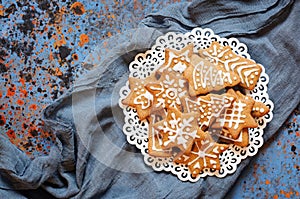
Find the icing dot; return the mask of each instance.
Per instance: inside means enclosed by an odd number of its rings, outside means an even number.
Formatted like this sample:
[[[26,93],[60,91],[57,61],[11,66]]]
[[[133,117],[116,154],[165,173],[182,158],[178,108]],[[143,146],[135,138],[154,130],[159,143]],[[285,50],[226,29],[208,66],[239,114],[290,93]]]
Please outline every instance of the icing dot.
[[[178,63],[178,60],[176,59],[175,58],[174,63]]]
[[[206,108],[206,105],[204,104],[201,106],[204,108]]]
[[[140,95],[140,92],[135,93],[138,95]]]
[[[208,108],[209,111],[213,110],[211,109],[213,108]]]
[[[237,77],[235,76],[232,78],[235,80],[237,80]]]
[[[225,59],[228,59],[228,56],[225,56]]]
[[[264,112],[264,108],[261,108],[260,111],[262,114]]]
[[[143,89],[141,89],[141,92],[145,92],[145,90]]]
[[[205,111],[204,116],[207,116],[207,113]]]
[[[134,87],[134,91],[137,91],[139,89],[135,88]]]
[[[218,53],[222,52],[220,51],[222,50],[217,50]]]
[[[207,115],[211,115],[211,112],[208,112]]]
[[[181,57],[181,60],[184,61],[186,59],[183,57]]]
[[[219,148],[222,150],[224,150],[224,147],[222,146]]]
[[[210,53],[214,52],[212,51],[214,50],[209,50]]]
[[[197,84],[198,87],[202,87],[201,86],[200,82],[199,84]]]
[[[216,167],[216,165],[213,165],[214,170]]]
[[[253,79],[255,76],[253,74],[249,77]]]
[[[203,115],[200,116],[203,120],[204,116]]]
[[[257,71],[253,74],[258,75],[259,73]]]
[[[216,104],[220,104],[220,102],[218,101],[216,101]]]
[[[229,57],[233,57],[233,55],[231,54],[229,54]]]
[[[211,105],[212,104],[208,104],[209,108]]]
[[[220,109],[215,109],[216,112],[220,111],[218,110]]]
[[[190,132],[188,131],[192,130],[188,127],[187,126],[186,131]]]
[[[253,80],[250,80],[249,83],[252,84],[254,83]]]
[[[259,111],[259,107],[256,107],[255,110],[258,111]]]

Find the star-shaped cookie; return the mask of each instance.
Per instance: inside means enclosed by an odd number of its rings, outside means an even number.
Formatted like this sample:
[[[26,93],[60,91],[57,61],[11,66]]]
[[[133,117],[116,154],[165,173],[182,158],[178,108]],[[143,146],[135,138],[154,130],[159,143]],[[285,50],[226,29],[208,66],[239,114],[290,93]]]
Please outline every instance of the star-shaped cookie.
[[[181,155],[178,156],[180,157],[175,157],[175,162],[178,163],[186,164],[188,167],[193,177],[196,177],[203,169],[208,168],[218,170],[220,169],[220,162],[219,158],[220,154],[226,150],[229,146],[225,144],[219,144],[214,141],[208,132],[204,132],[201,130],[198,131],[199,138],[196,138],[191,151],[190,153],[185,153]]]
[[[179,110],[183,109],[182,108],[182,101],[186,96],[187,98],[187,83],[185,79],[183,78],[181,74],[174,71],[169,72],[168,70],[165,70],[161,75],[160,79],[158,81],[154,81],[147,84],[146,83],[146,88],[153,96],[153,111],[158,110],[163,108],[167,108],[168,109],[169,107],[176,108]]]
[[[252,60],[236,54],[230,47],[231,46],[223,46],[219,43],[215,41],[214,41],[209,48],[200,50],[199,52],[200,56],[208,59],[212,62],[219,65],[224,69],[227,71],[231,71],[236,73],[239,77],[241,81],[239,85],[247,89],[252,90],[253,90],[260,76],[261,70],[262,72],[262,67],[254,61]]]
[[[167,112],[167,117],[163,120],[153,125],[155,129],[159,130],[161,134],[163,143],[161,148],[168,149],[175,147],[179,148],[182,152],[186,152],[188,153],[191,149],[194,140],[197,136],[197,128],[198,130],[197,120],[198,114],[193,112],[189,113],[182,113],[176,109],[170,108]]]
[[[261,117],[265,115],[270,111],[269,107],[264,104],[264,103],[257,101],[255,101],[252,111],[252,116],[257,117]]]
[[[256,128],[258,125],[255,120],[252,116],[251,114],[252,108],[254,104],[254,100],[250,97],[244,95],[238,91],[234,91],[233,89],[228,89],[227,93],[236,97],[236,99],[232,104],[232,106],[226,109],[225,113],[215,120],[211,126],[213,127],[211,128],[222,128],[222,135],[233,139],[237,139],[239,136],[242,129],[247,128]]]
[[[145,88],[145,84],[148,82],[152,82],[157,80],[156,79],[154,75],[153,75],[143,79],[136,78],[132,77],[129,77],[129,80],[130,92],[128,95],[122,102],[124,105],[128,105],[133,107],[136,109],[140,120],[144,120],[148,115],[149,117],[152,107],[153,101],[153,97],[151,93]]]
[[[157,70],[157,73],[161,74],[163,71],[169,68],[170,68],[175,71],[181,73],[183,73],[190,64],[192,53],[193,55],[193,49],[194,45],[193,44],[189,44],[181,50],[180,51],[169,49],[165,49],[165,61],[163,65]]]

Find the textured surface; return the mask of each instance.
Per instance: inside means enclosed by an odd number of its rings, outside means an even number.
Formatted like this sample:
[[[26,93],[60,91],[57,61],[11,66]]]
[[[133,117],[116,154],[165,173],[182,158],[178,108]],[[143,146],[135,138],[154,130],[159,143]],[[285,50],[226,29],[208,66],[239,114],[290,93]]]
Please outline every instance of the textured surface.
[[[31,157],[47,154],[54,140],[54,136],[42,130],[41,112],[43,108],[65,92],[72,84],[75,79],[90,69],[80,64],[89,51],[100,40],[123,31],[136,27],[137,23],[148,13],[158,10],[175,2],[171,0],[167,1],[91,1],[80,3],[74,1],[54,0],[56,1],[38,0],[29,2],[8,0],[10,1],[0,1],[0,20],[1,26],[0,33],[0,89],[0,132],[7,135],[11,141]],[[271,143],[266,145],[244,173],[232,191],[231,197],[251,198],[255,196],[281,198],[299,198],[299,151],[299,112],[295,111],[288,121]]]

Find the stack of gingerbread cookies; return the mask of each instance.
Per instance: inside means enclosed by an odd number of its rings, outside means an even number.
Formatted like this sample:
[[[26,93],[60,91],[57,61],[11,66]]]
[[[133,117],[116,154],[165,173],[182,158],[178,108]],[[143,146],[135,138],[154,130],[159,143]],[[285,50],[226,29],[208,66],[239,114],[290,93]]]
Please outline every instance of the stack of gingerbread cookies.
[[[147,78],[143,79],[129,77],[130,94],[121,102],[135,108],[140,120],[147,120],[149,124],[149,132],[148,151],[150,155],[162,157],[175,156],[174,161],[188,166],[192,176],[196,177],[203,169],[207,168],[216,170],[220,169],[219,155],[228,148],[231,143],[245,148],[249,143],[248,129],[258,127],[255,117],[261,117],[269,112],[269,108],[261,102],[256,101],[242,92],[246,89],[250,91],[254,89],[262,71],[262,67],[250,59],[245,58],[237,54],[228,46],[224,46],[217,42],[212,42],[210,47],[194,52],[193,44],[188,45],[180,51],[165,48],[165,59],[163,64]]]

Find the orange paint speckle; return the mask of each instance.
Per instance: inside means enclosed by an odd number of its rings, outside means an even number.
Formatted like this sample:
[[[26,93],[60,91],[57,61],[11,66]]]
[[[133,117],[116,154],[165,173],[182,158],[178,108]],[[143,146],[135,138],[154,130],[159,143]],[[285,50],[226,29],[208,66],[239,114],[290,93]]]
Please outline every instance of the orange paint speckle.
[[[290,198],[290,193],[285,193],[285,197],[288,198]]]
[[[0,90],[0,98],[2,98],[2,92]]]
[[[22,85],[24,86],[25,84],[25,80],[22,78],[19,79],[19,80]]]
[[[76,2],[72,4],[71,9],[75,15],[81,15],[85,13],[85,9],[84,5],[80,2]]]
[[[59,68],[55,68],[55,75],[58,76],[62,76],[63,74]]]
[[[24,101],[20,99],[18,99],[16,103],[20,106],[24,105]]]
[[[268,180],[266,180],[265,183],[267,185],[271,184],[272,183]]]
[[[113,36],[112,35],[111,32],[108,32],[107,35],[109,37]]]
[[[29,107],[30,110],[37,110],[37,105],[35,104],[31,104]]]
[[[6,120],[4,116],[2,115],[0,115],[0,126],[4,126],[6,124]]]
[[[78,60],[78,56],[75,52],[75,54],[72,54],[72,58],[77,61]]]
[[[300,132],[297,131],[296,134],[297,137],[300,137]]]
[[[26,97],[27,95],[27,91],[25,89],[19,88],[19,89],[21,93],[20,97],[21,96],[22,97]]]
[[[0,5],[0,16],[4,16],[5,10],[4,11],[4,6],[2,5]]]
[[[82,34],[81,33],[80,38],[79,46],[83,46],[85,43],[89,42],[89,38],[88,35],[84,34]]]
[[[15,87],[11,87],[7,89],[7,91],[6,96],[11,97],[13,97],[15,94]]]
[[[278,199],[279,198],[277,194],[273,196],[273,199]]]
[[[16,139],[16,135],[15,132],[11,129],[6,132],[7,136],[11,139]]]
[[[50,61],[54,60],[53,54],[50,50],[49,59]]]

